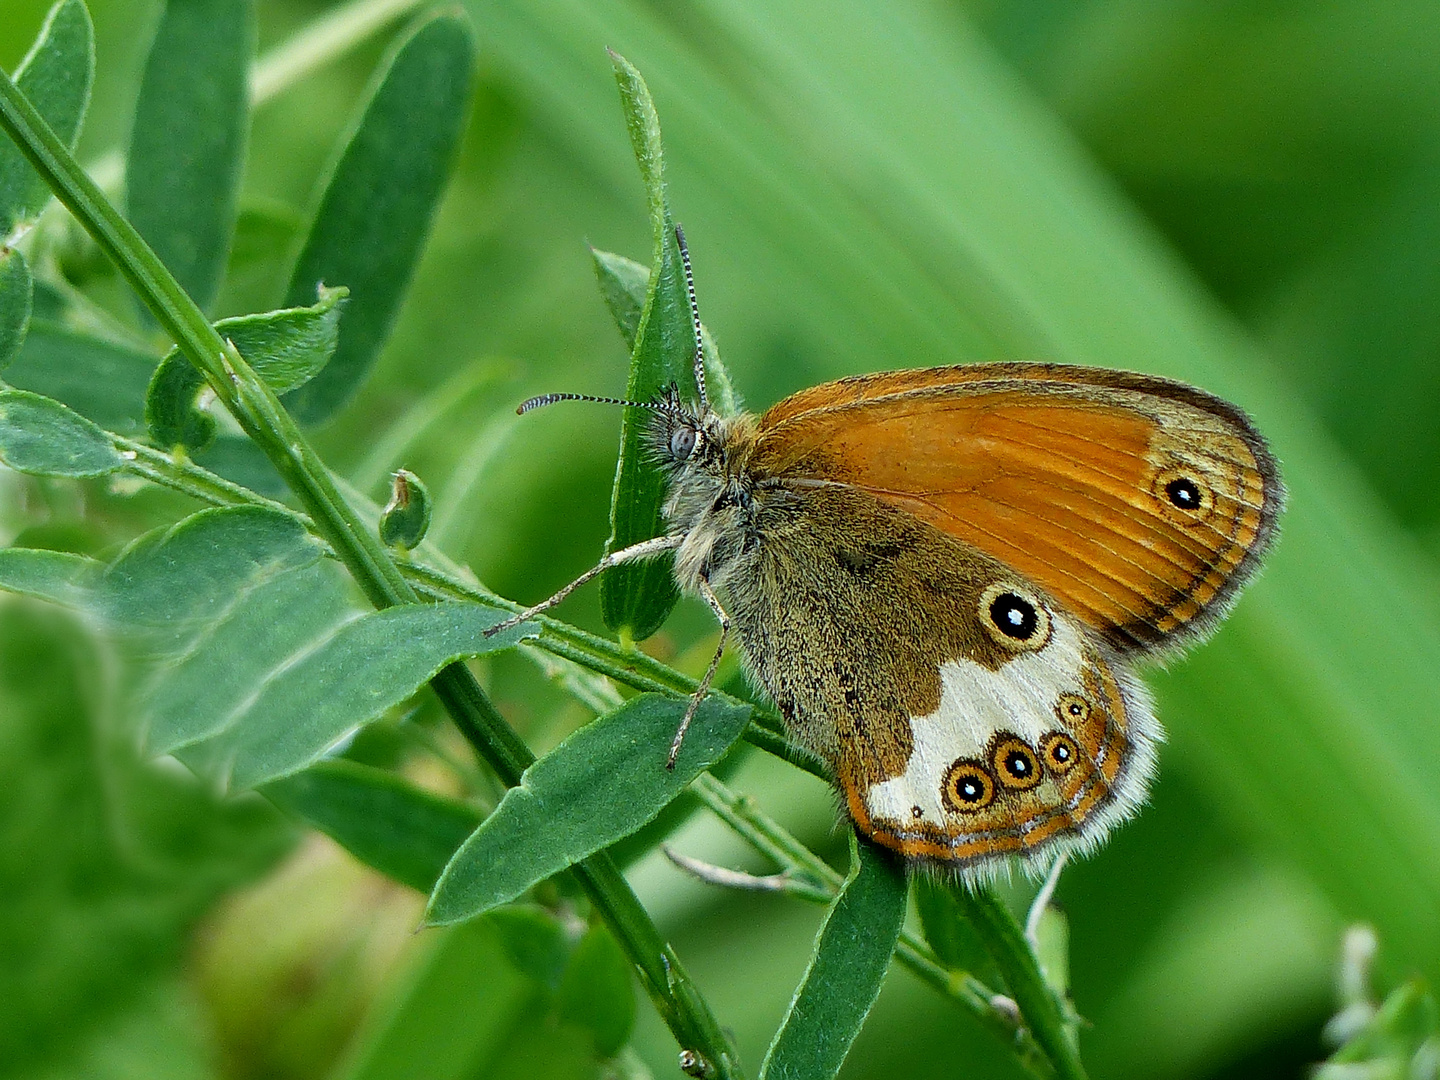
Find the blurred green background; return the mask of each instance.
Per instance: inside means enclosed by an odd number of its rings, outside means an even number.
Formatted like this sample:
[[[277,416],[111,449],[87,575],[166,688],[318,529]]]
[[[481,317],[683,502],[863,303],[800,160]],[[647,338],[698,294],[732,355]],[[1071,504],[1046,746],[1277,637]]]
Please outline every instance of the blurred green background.
[[[1440,578],[1440,10],[1429,4],[1006,0],[888,5],[646,0],[469,2],[483,65],[462,159],[394,336],[363,393],[316,437],[327,460],[377,497],[400,463],[426,479],[438,504],[432,537],[502,594],[534,602],[593,563],[605,536],[618,415],[601,407],[546,410],[515,424],[509,407],[532,391],[620,392],[627,354],[598,294],[586,244],[646,260],[649,227],[604,48],[619,49],[648,77],[667,140],[671,207],[690,237],[702,310],[743,395],[757,409],[798,388],[847,373],[968,360],[1022,358],[1110,364],[1186,378],[1239,401],[1273,437],[1294,493],[1273,565],[1215,640],[1151,678],[1170,732],[1151,806],[1096,856],[1066,870],[1057,895],[1071,919],[1073,987],[1093,1076],[1198,1078],[1298,1076],[1319,1057],[1341,927],[1362,918],[1380,928],[1382,977],[1440,973]],[[221,803],[173,763],[141,761],[126,713],[126,647],[46,608],[0,601],[0,1008],[0,1076],[312,1078],[339,1069],[434,945],[413,933],[422,900],[293,827],[254,795]],[[265,104],[255,114],[238,234],[217,316],[273,307],[313,188],[391,33],[387,30]],[[698,886],[652,854],[630,876],[752,1064],[758,1062],[806,962],[820,910]],[[903,972],[895,970],[843,1073],[850,1078],[1020,1075],[989,1036]],[[103,554],[186,508],[178,496],[0,475],[0,540]],[[79,156],[90,163],[124,146],[157,3],[95,0],[98,77]],[[756,754],[734,781],[816,848],[843,859],[831,795],[815,780]],[[542,751],[587,716],[520,660],[500,660],[484,673],[506,716]],[[715,640],[704,608],[687,600],[647,649],[695,671]],[[0,65],[11,71],[40,27],[43,0],[4,0]],[[262,55],[328,9],[302,0],[258,3]],[[65,271],[127,319],[131,305],[97,254],[77,239]],[[727,865],[759,866],[713,822],[696,819],[675,838],[679,849]],[[656,1075],[674,1075],[675,1045],[643,1003],[634,1047]],[[594,589],[566,604],[565,618],[599,629]]]

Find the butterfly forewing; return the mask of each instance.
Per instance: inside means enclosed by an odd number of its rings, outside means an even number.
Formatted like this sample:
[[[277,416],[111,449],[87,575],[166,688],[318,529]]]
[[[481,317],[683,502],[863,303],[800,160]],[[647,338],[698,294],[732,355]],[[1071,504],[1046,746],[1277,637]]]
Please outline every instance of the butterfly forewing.
[[[1033,364],[992,364],[898,372],[826,383],[783,400],[763,417],[752,467],[760,474],[809,484],[838,484],[863,490],[1000,560],[1049,593],[1072,614],[1120,649],[1148,650],[1205,628],[1253,570],[1270,539],[1283,496],[1273,461],[1248,419],[1228,403],[1185,385],[1123,372]]]

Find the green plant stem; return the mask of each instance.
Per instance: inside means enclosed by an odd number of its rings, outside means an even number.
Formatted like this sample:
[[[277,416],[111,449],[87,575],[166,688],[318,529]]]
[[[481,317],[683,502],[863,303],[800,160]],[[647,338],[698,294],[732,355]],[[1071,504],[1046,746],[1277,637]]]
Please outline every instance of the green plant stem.
[[[797,887],[780,890],[809,902],[829,903],[839,892],[845,878],[776,822],[762,812],[749,797],[735,792],[709,773],[702,773],[690,786],[702,803],[742,838],[781,867],[785,877],[792,879]],[[1057,1074],[1049,1059],[1027,1031],[1017,1028],[1013,1015],[997,1003],[1003,998],[968,972],[951,971],[940,964],[920,936],[905,928],[900,935],[895,955],[901,964],[941,994],[957,1002],[1015,1051],[1022,1065],[1035,1076],[1049,1079]]]
[[[975,927],[1007,983],[1029,1030],[1053,1063],[1061,1080],[1085,1080],[1085,1073],[1074,1038],[1065,1021],[1064,1007],[1044,979],[1033,951],[1019,923],[992,890],[976,890],[957,884],[953,891],[963,911]]]
[[[327,542],[377,609],[417,601],[419,597],[379,541],[341,497],[329,473],[267,384],[255,376],[233,345],[223,340],[139,235],[114,208],[7,75],[0,73],[0,123],[55,193],[113,261],[161,325],[205,377],[220,400],[269,459],[305,508],[318,535]],[[610,858],[602,854],[575,867],[576,875],[635,966],[660,1013],[682,1047],[704,1056],[719,1077],[740,1077],[739,1064],[713,1015]],[[468,668],[458,662],[443,669],[430,683],[458,727],[507,785],[515,785],[534,755],[499,715]]]

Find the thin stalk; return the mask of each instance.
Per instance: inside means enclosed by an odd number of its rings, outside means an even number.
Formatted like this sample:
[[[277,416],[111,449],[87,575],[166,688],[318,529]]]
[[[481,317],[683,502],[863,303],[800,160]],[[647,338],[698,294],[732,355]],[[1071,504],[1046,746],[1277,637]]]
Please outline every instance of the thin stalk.
[[[704,805],[753,847],[779,865],[789,882],[780,890],[811,902],[827,903],[833,901],[843,885],[843,876],[757,807],[750,797],[736,793],[708,772],[700,774],[690,787]],[[895,954],[897,960],[925,983],[962,1006],[1016,1053],[1022,1065],[1035,1076],[1048,1080],[1057,1074],[1044,1052],[1028,1032],[1017,1027],[1014,1016],[999,1003],[1005,999],[969,973],[952,971],[941,965],[923,940],[910,929],[902,929]]]
[[[0,72],[0,123],[55,193],[113,261],[171,338],[204,376],[220,400],[269,459],[305,508],[318,535],[327,542],[377,609],[418,601],[418,596],[378,539],[341,497],[329,473],[267,384],[257,378],[231,343],[223,340],[146,243],[107,199],[8,76]],[[701,1055],[719,1077],[740,1077],[740,1066],[711,1011],[609,857],[602,854],[576,866],[575,874],[635,966],[659,1011],[683,1050]],[[517,784],[534,755],[502,718],[467,667],[457,662],[438,672],[430,684],[461,731],[507,785]]]
[[[1065,1021],[1065,1008],[1043,977],[1037,960],[1020,924],[992,890],[972,890],[958,883],[952,890],[962,909],[975,927],[1007,983],[1029,1030],[1054,1065],[1060,1080],[1085,1080],[1086,1076],[1072,1031]]]

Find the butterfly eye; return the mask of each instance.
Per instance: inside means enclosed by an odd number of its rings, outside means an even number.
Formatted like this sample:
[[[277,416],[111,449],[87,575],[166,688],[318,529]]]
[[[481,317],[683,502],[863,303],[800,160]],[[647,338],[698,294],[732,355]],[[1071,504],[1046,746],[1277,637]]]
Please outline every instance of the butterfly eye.
[[[1051,732],[1042,739],[1040,745],[1040,755],[1047,769],[1058,775],[1064,776],[1075,764],[1079,756],[1078,746],[1070,736],[1060,732]]]
[[[999,740],[991,756],[994,771],[1003,785],[1014,790],[1027,790],[1038,785],[1043,777],[1042,766],[1034,751],[1021,739],[1011,736]]]
[[[993,639],[1010,651],[1034,651],[1044,646],[1050,640],[1051,622],[1048,613],[1037,597],[1028,590],[1008,583],[996,583],[984,591],[979,604],[979,612],[982,623]]]
[[[995,797],[995,783],[983,766],[979,762],[969,759],[960,759],[953,763],[948,770],[942,783],[942,800],[947,808],[952,811],[965,813],[977,811],[989,805]]]
[[[670,443],[670,450],[672,457],[678,461],[686,461],[695,448],[697,441],[697,431],[686,424],[675,429],[671,436]]]

